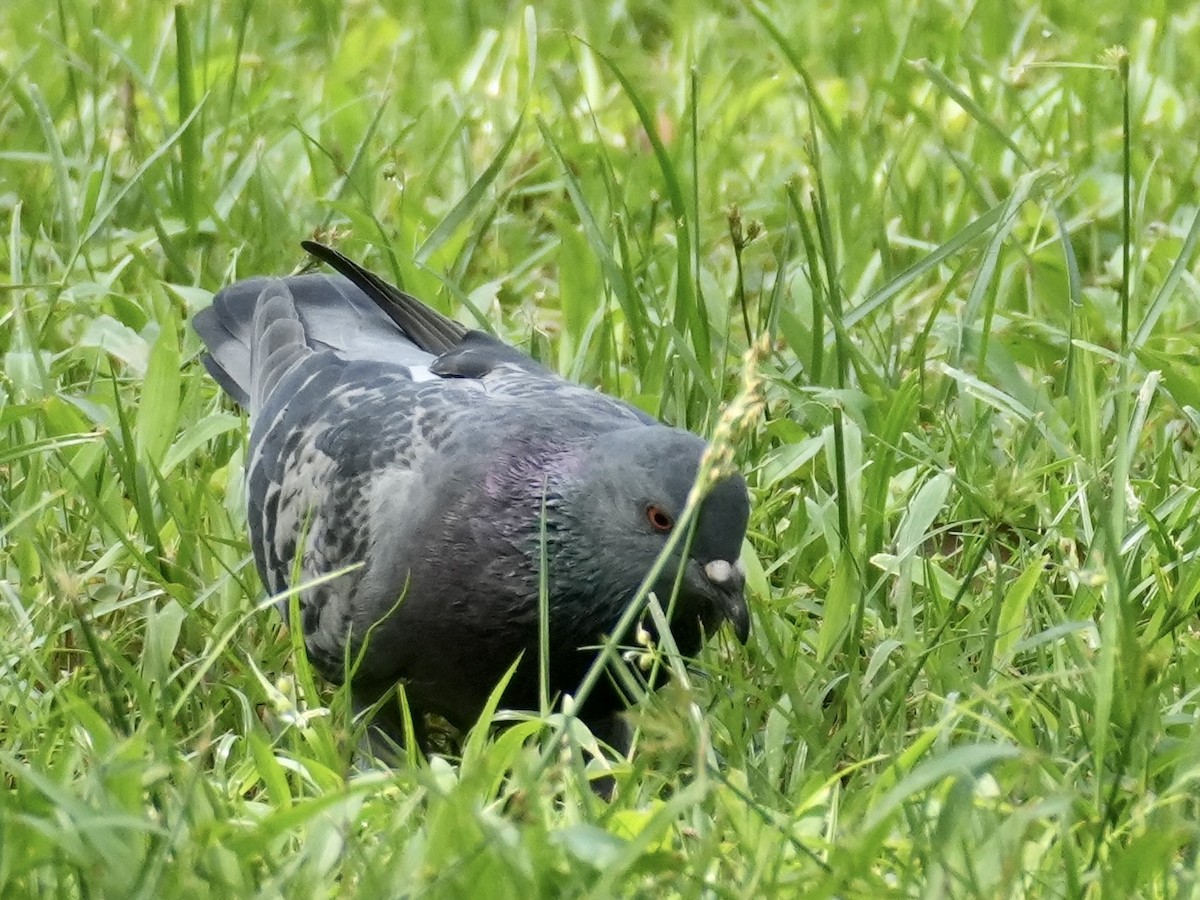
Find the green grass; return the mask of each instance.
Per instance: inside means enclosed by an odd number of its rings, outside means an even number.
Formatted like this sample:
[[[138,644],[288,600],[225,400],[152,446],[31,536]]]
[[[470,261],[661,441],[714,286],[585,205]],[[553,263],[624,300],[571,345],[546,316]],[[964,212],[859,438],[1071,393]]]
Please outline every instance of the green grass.
[[[12,0],[0,5],[0,734],[0,896],[179,896],[1186,897],[1200,892],[1199,466],[1200,2],[1043,1],[1014,3],[548,2],[543,4],[202,2],[183,4]],[[745,650],[722,634],[684,683],[639,705],[637,754],[616,766],[617,797],[605,804],[588,789],[590,737],[552,715],[472,732],[461,750],[387,771],[354,768],[354,725],[345,695],[315,682],[253,574],[242,513],[245,426],[203,372],[188,317],[234,277],[290,271],[304,261],[297,242],[315,232],[466,322],[487,326],[562,372],[709,435],[738,389],[743,351],[766,332],[773,348],[760,365],[767,413],[738,439],[737,460],[750,482],[754,636]]]

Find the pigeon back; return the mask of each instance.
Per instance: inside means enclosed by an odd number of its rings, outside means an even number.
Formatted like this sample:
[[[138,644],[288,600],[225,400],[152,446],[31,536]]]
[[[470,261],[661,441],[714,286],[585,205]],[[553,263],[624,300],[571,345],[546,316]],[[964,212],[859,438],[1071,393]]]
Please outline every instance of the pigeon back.
[[[242,406],[249,408],[254,377],[253,360],[269,358],[269,354],[253,346],[258,336],[255,323],[261,307],[272,306],[276,318],[280,313],[280,304],[259,304],[265,292],[276,297],[281,289],[289,293],[294,311],[294,320],[301,330],[288,329],[290,340],[300,341],[311,350],[330,350],[346,361],[372,360],[423,368],[448,347],[438,343],[422,345],[377,303],[342,275],[308,274],[285,279],[265,278],[251,278],[228,287],[216,295],[211,306],[195,314],[193,326],[206,345],[203,363],[221,387]],[[274,341],[282,340],[282,334],[275,333]],[[422,306],[429,314],[441,315]],[[454,323],[462,334],[466,330]]]

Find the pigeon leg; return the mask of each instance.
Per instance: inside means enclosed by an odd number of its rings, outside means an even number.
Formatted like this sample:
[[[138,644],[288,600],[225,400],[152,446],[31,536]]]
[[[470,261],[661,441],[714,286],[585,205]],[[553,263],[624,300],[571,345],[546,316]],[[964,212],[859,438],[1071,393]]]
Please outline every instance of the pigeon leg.
[[[375,758],[392,767],[402,764],[403,758],[401,754],[405,745],[405,733],[403,715],[399,700],[391,690],[380,694],[366,695],[357,692],[352,695],[352,706],[355,718],[366,717],[368,721],[360,743],[359,751],[362,755]],[[424,752],[428,750],[428,738],[424,716],[421,711],[410,708],[416,745]]]

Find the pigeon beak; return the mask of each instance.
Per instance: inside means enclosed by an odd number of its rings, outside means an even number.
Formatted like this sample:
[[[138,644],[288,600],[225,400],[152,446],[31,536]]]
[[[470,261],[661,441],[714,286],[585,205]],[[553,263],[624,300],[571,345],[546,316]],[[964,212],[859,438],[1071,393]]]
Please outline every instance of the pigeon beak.
[[[719,589],[723,603],[722,614],[729,620],[740,643],[745,644],[749,638],[750,624],[749,610],[744,596],[745,574],[741,561],[731,562],[721,559],[709,561],[704,567],[704,573],[708,580]]]

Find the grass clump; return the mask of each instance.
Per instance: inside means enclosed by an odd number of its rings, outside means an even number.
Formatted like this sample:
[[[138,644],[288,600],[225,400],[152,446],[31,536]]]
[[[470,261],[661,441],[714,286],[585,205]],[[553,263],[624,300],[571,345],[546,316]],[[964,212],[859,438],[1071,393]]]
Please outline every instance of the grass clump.
[[[1194,893],[1200,844],[1197,613],[1200,169],[1189,127],[1200,115],[1200,3],[849,4],[480,4],[84,3],[14,0],[0,8],[0,623],[0,893],[16,895],[595,896],[1184,896]],[[314,684],[256,581],[243,524],[244,425],[203,374],[187,319],[232,278],[293,270],[306,236],[320,234],[461,320],[492,329],[559,371],[707,434],[741,386],[741,356],[755,345],[762,416],[745,416],[736,455],[755,498],[747,550],[755,634],[747,649],[717,639],[682,684],[640,705],[638,754],[618,769],[611,805],[589,791],[588,735],[552,715],[470,735],[461,751],[380,772],[353,766],[354,722],[343,694]]]

